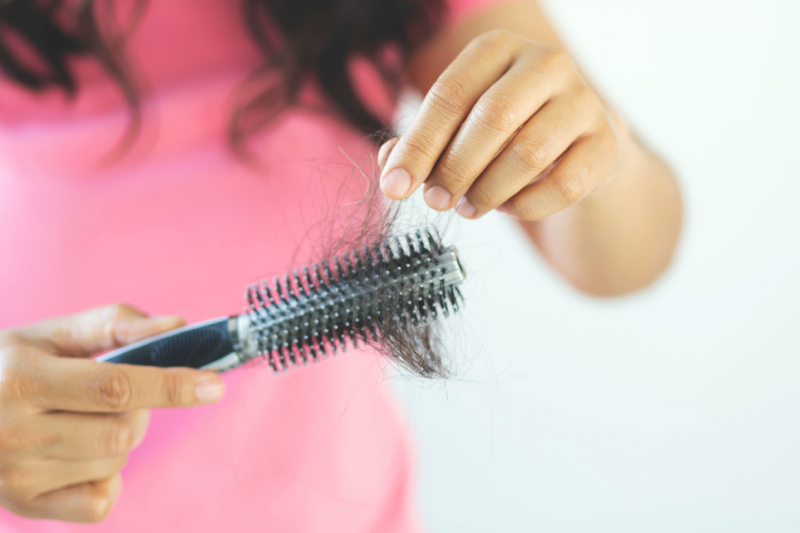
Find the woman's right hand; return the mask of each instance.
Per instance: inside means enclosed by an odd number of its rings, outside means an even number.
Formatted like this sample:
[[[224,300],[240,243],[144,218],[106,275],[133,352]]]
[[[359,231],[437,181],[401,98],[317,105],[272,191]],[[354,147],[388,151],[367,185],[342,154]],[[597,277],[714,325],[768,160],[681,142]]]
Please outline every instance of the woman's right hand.
[[[21,516],[77,522],[97,522],[105,517],[115,502],[121,487],[120,471],[127,459],[128,453],[142,441],[148,424],[150,408],[195,406],[215,402],[223,396],[224,385],[217,373],[184,368],[161,368],[94,362],[89,356],[182,326],[182,320],[176,317],[150,318],[127,305],[113,305],[6,331],[0,331],[0,505]]]

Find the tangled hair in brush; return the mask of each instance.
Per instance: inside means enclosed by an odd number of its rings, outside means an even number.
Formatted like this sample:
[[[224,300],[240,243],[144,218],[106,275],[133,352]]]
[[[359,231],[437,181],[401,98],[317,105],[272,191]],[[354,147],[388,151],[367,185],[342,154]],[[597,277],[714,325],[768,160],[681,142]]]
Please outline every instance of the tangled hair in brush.
[[[456,298],[449,302],[446,297],[438,312],[434,312],[433,321],[416,319],[403,312],[397,312],[403,307],[402,303],[390,299],[381,301],[379,314],[385,317],[380,323],[379,335],[367,338],[367,344],[378,352],[412,373],[425,378],[446,378],[451,376],[445,345],[442,341],[441,329],[442,325],[441,320],[436,320],[436,314],[449,314],[457,305]],[[399,241],[401,232],[392,225],[397,216],[400,205],[384,207],[384,213],[378,225],[371,227],[365,224],[356,229],[354,234],[343,237],[337,244],[344,250],[350,248],[357,250],[382,242],[386,248],[393,241]],[[417,256],[423,260],[436,256],[443,244],[438,236],[431,236],[426,250]],[[385,202],[375,201],[369,203],[380,204]],[[369,193],[375,194],[375,186]]]
[[[459,284],[463,281],[463,271],[454,249],[441,247],[440,238],[428,229],[415,232],[336,255],[332,258],[297,269],[270,284],[265,281],[249,286],[247,291],[248,317],[256,349],[276,372],[318,361],[347,348],[369,345],[396,359],[408,368],[425,377],[445,375],[444,366],[434,344],[420,332],[432,332],[431,324],[441,315],[447,316],[458,308],[460,300]]]
[[[353,169],[329,203],[319,223],[309,228],[305,238],[317,244],[314,254],[317,258],[331,258],[380,243],[396,242],[402,235],[428,229],[405,224],[399,218],[408,201],[394,202],[388,200],[381,192],[378,179],[379,171],[372,155],[368,155],[364,164],[347,157],[353,165]],[[394,316],[391,320],[381,321],[380,335],[369,339],[366,344],[412,374],[425,378],[448,378],[452,375],[446,346],[442,338],[442,319],[429,321],[410,320],[404,315],[392,315],[398,306],[396,302],[384,301],[382,305],[383,316]],[[444,245],[438,235],[430,235],[427,257],[435,256]],[[346,202],[345,197],[351,197],[355,186],[358,200]],[[445,307],[443,315],[450,311]]]
[[[371,345],[377,351],[386,357],[396,362],[403,368],[423,378],[438,378],[442,379],[451,377],[452,373],[448,360],[446,347],[441,338],[441,324],[438,320],[427,324],[418,323],[414,324],[409,321],[396,320],[383,325],[381,331],[381,338]]]
[[[437,329],[442,327],[436,323],[420,326],[413,331],[408,329],[398,328],[385,334],[382,342],[377,349],[382,354],[396,361],[404,368],[424,378],[447,378],[452,376],[449,365],[445,363],[444,355],[446,351]]]
[[[446,355],[446,346],[442,341],[441,330],[442,324],[440,320],[436,320],[438,314],[448,315],[457,309],[457,295],[450,299],[444,296],[441,301],[427,307],[434,309],[432,320],[421,320],[397,310],[402,307],[402,303],[390,300],[382,302],[382,315],[388,317],[380,322],[380,334],[368,343],[372,348],[414,374],[426,378],[448,378],[451,374]],[[441,237],[427,233],[428,246],[423,245],[419,256],[423,261],[436,256],[442,247]],[[384,243],[401,240],[390,223],[383,226],[384,232],[382,236]],[[394,208],[395,214],[398,208]]]

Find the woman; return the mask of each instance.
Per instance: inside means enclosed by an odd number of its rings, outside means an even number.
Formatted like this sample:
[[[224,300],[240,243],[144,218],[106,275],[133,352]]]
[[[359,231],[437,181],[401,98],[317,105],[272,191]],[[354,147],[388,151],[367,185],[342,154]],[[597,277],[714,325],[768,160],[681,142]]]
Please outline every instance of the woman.
[[[72,531],[76,522],[100,522],[97,530],[278,531],[418,531],[411,500],[411,451],[402,421],[380,380],[381,368],[374,356],[359,352],[280,377],[255,369],[224,376],[188,369],[139,368],[95,363],[87,357],[182,325],[178,313],[190,322],[236,310],[242,287],[262,275],[296,265],[297,246],[310,226],[324,221],[344,174],[373,150],[370,134],[392,115],[394,82],[407,81],[427,96],[404,135],[384,143],[378,156],[382,191],[391,200],[402,200],[422,185],[429,206],[475,220],[495,208],[516,218],[550,263],[579,289],[594,295],[617,295],[649,285],[669,263],[681,223],[680,198],[672,173],[584,81],[538,5],[531,1],[451,0],[441,20],[436,1],[244,2],[252,36],[245,31],[239,6],[223,0],[162,0],[140,9],[130,0],[112,2],[116,28],[139,17],[124,36],[100,32],[91,20],[107,4],[69,1],[1,17],[3,77],[0,81],[0,246],[4,257],[0,271],[0,356],[0,497],[3,531]],[[0,11],[32,5],[29,0],[6,0]],[[152,318],[127,305],[101,305],[124,300],[161,317]],[[252,155],[259,168],[242,161]]]

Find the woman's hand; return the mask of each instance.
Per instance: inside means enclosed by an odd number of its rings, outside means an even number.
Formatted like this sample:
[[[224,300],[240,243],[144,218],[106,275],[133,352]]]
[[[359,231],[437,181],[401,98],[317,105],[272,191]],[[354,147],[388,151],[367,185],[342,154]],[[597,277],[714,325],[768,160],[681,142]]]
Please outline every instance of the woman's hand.
[[[509,32],[497,30],[480,35],[466,47],[433,84],[407,131],[399,138],[390,140],[381,148],[380,161],[384,162],[381,178],[382,191],[393,200],[406,198],[425,182],[425,201],[434,209],[446,210],[455,206],[458,213],[465,218],[478,218],[494,208],[524,220],[539,220],[572,205],[606,182],[619,164],[620,145],[608,112],[598,97],[582,78],[568,55],[559,48],[532,42]]]
[[[7,331],[0,332],[0,504],[12,512],[28,517],[80,522],[97,522],[105,517],[117,498],[121,484],[120,471],[127,459],[128,453],[142,441],[148,424],[149,408],[197,406],[218,400],[224,392],[223,382],[216,373],[182,368],[167,369],[98,363],[87,358],[94,354],[164,332],[183,324],[175,317],[149,318],[129,306],[115,305]]]

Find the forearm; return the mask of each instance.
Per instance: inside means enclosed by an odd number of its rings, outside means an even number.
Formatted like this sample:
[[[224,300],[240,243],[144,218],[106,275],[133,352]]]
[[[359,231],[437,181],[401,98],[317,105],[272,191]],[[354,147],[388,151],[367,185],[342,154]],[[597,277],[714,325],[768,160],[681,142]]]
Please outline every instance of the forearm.
[[[618,295],[639,289],[651,283],[669,264],[680,232],[682,209],[679,189],[672,171],[662,160],[639,142],[622,121],[616,120],[620,151],[619,165],[605,184],[576,204],[541,221],[520,223],[551,264],[575,286],[585,292],[597,295]]]

